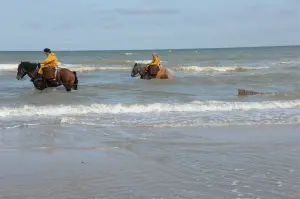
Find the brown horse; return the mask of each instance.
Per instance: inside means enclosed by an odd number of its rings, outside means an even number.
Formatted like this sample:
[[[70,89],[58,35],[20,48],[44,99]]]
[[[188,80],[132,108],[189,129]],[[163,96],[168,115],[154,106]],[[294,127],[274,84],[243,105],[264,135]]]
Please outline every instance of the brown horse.
[[[39,65],[35,63],[25,62],[21,62],[18,67],[17,74],[16,78],[19,80],[23,78],[23,77],[27,75],[31,78],[34,85],[36,89],[41,90],[43,90],[48,87],[57,87],[63,85],[68,93],[72,88],[77,91],[78,84],[78,80],[76,72],[70,71],[69,69],[63,68],[58,69],[57,73],[55,78],[47,79],[43,77],[38,75],[39,76],[34,77],[34,73],[39,69]]]
[[[145,72],[146,68],[147,65],[142,63],[135,63],[135,65],[133,67],[131,74],[132,77],[137,77],[135,76],[140,75],[140,78],[143,79],[148,79],[146,80],[155,79],[170,79],[173,77],[169,77],[169,75],[167,69],[164,67],[159,68],[159,67],[155,65],[151,65],[150,64],[148,72]]]

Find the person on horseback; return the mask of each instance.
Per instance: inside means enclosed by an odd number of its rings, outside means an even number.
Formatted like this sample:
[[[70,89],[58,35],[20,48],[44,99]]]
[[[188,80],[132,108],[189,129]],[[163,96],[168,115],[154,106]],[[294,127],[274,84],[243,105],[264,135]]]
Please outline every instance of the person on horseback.
[[[155,66],[160,67],[160,60],[159,56],[155,53],[152,53],[152,58],[153,56],[152,61],[152,62],[147,64],[146,66],[145,73],[145,75],[148,71],[150,67],[151,66]]]
[[[55,54],[56,53],[50,52],[52,51],[48,48],[45,48],[44,51],[45,55],[47,56],[45,60],[44,60],[39,63],[38,62],[39,68],[36,75],[36,71],[35,74],[32,76],[34,77],[33,80],[35,78],[37,74],[41,76],[43,75],[43,68],[50,67],[54,67],[56,72],[58,65],[58,60]]]

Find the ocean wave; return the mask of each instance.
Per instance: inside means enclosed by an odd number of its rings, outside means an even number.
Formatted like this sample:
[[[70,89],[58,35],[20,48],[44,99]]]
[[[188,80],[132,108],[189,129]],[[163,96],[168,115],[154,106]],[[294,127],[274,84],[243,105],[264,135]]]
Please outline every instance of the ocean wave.
[[[84,72],[102,70],[115,70],[119,71],[126,70],[131,70],[132,68],[133,67],[113,66],[91,66],[79,64],[59,64],[59,67],[64,68],[70,69],[70,70],[78,72]],[[15,72],[17,71],[18,64],[0,64],[0,71]]]
[[[0,71],[17,71],[18,65],[19,64],[0,64]]]
[[[152,62],[152,60],[127,60],[126,63],[142,63],[147,64]],[[159,62],[163,63],[167,63],[167,61],[162,61],[162,60]]]
[[[126,70],[130,70],[133,68],[131,67],[104,67],[98,66],[100,67],[84,67],[72,68],[72,71],[81,72],[97,71],[100,70],[114,70],[119,71]]]
[[[147,113],[151,113],[192,112],[208,112],[212,111],[216,112],[233,111],[240,111],[256,110],[277,109],[281,109],[300,108],[300,100],[295,100],[293,101],[276,101],[254,102],[233,102],[211,101],[196,101],[189,103],[181,103],[183,104],[175,103],[171,104],[167,103],[141,104],[102,104],[80,105],[75,105],[69,106],[65,105],[55,106],[37,106],[27,105],[18,108],[14,107],[4,107],[0,108],[0,117],[4,117],[37,116],[51,116],[72,115],[95,114],[114,114]]]
[[[91,66],[79,64],[80,65],[72,64],[60,64],[59,67],[63,68],[67,68],[73,71],[80,72],[96,71],[101,70],[115,70],[119,71],[126,70],[131,70],[132,68],[133,67],[117,66]]]
[[[258,66],[254,67],[246,66],[222,66],[218,67],[204,66],[179,66],[175,68],[175,70],[182,71],[199,72],[244,72],[254,70],[268,69],[270,67],[266,66]]]

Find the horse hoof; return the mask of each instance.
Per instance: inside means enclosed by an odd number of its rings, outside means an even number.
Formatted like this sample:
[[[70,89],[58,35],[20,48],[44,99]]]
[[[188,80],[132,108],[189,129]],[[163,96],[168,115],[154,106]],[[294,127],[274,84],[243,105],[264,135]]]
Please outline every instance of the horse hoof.
[[[73,88],[74,90],[78,90],[78,86],[76,85],[74,85]]]

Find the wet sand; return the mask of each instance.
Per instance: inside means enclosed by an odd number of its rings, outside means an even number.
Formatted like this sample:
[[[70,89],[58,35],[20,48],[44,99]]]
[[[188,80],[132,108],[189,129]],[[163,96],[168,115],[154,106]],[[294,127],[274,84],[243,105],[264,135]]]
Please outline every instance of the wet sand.
[[[124,128],[104,128],[96,127],[59,125],[42,131],[34,126],[11,129],[1,129],[0,138],[0,198],[26,199],[95,198],[117,199],[134,198],[162,198],[166,199],[183,198],[201,198],[205,199],[228,198],[293,199],[300,198],[300,125],[277,125],[202,128],[154,128],[148,129],[144,127]]]

